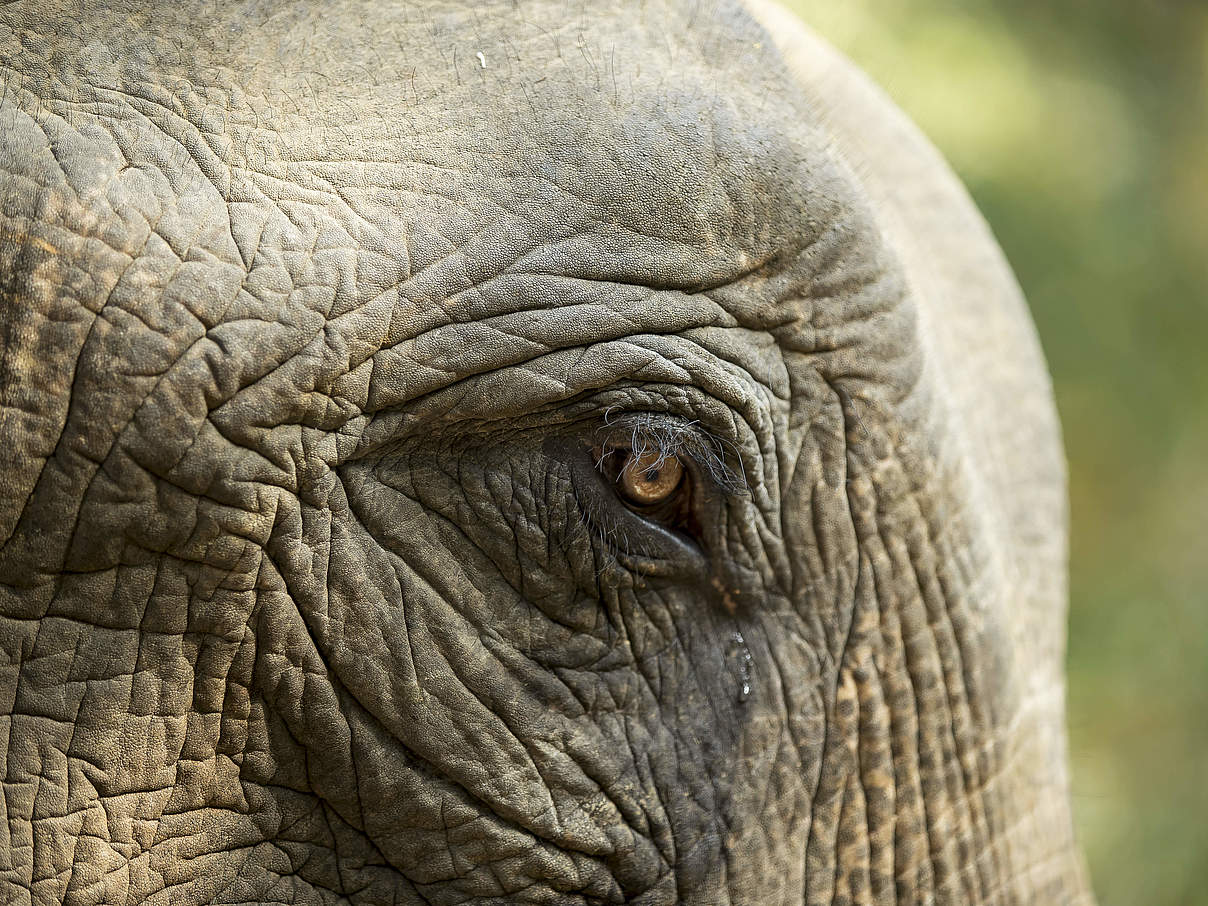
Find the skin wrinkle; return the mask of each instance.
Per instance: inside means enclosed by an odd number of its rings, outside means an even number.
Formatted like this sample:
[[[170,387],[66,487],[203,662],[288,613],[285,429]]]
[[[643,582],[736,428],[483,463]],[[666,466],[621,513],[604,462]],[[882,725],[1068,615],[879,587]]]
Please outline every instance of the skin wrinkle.
[[[387,861],[384,855],[371,843],[371,847],[376,856],[380,860],[383,865],[387,864]],[[325,818],[330,828],[330,821],[327,810],[328,806],[324,804],[324,812]],[[294,741],[297,746],[304,752],[306,752],[300,740],[295,739]],[[307,772],[309,775],[309,763],[307,766]],[[341,873],[341,879],[343,879],[342,869],[340,869]],[[289,732],[287,725],[285,728],[286,732]],[[337,861],[337,867],[339,868],[340,864]],[[355,760],[354,763],[355,766]]]
[[[316,645],[316,650],[321,650],[320,646]],[[412,654],[412,657],[414,661],[414,654]],[[387,725],[382,725],[385,726]]]
[[[918,870],[926,868],[926,874],[919,878],[919,887],[930,886],[930,867],[920,862],[924,854],[921,848],[914,848],[912,860],[904,864],[903,836],[895,828],[895,837],[893,853],[894,867],[893,877],[899,886],[905,882],[913,886],[913,877]],[[903,709],[892,713],[890,728],[894,740],[909,742],[911,747],[903,753],[908,764],[914,765],[914,753],[917,749],[918,729],[911,710]],[[898,798],[915,810],[915,818],[923,796],[917,770],[907,770],[895,764],[894,783],[895,790],[903,790],[905,795]],[[898,674],[904,682],[904,691],[910,698],[911,706],[916,700],[910,676],[902,667]],[[897,715],[905,715],[906,727],[899,726],[903,718]],[[895,619],[893,625],[895,634],[900,635]]]
[[[637,368],[633,368],[634,371],[639,371],[644,370],[645,364],[637,366]],[[646,361],[646,365],[653,361],[657,360],[653,358]],[[661,360],[663,356],[657,356],[657,358]],[[559,352],[565,352],[565,350],[559,350]],[[654,353],[650,353],[653,355],[658,355]],[[446,414],[448,411],[446,409]]]
[[[953,802],[959,802],[970,801],[970,794],[971,790],[967,789],[962,789],[958,795],[953,797]],[[956,738],[950,734],[948,739],[951,739],[953,750],[957,750],[960,748]],[[894,539],[884,539],[885,544],[888,548]],[[948,663],[944,658],[940,658],[940,663]],[[956,702],[964,701],[964,698],[957,697]],[[949,734],[952,731],[952,725],[949,724]],[[949,699],[952,695],[951,690],[949,692]],[[968,786],[967,782],[964,786]],[[941,614],[946,611],[941,611]],[[909,564],[911,561],[907,561]]]
[[[931,645],[928,653],[935,652],[935,656],[923,659],[929,662],[943,663],[938,653],[940,647],[937,640],[936,631],[929,619],[926,628],[931,631],[925,636],[920,626],[919,638],[925,638]],[[963,792],[952,789],[951,774],[946,774],[949,796],[947,801],[949,809],[957,808],[964,801]],[[905,565],[910,571],[910,580],[922,589],[923,584],[920,580],[912,559],[908,559]],[[950,764],[956,748],[955,738],[949,737],[953,745],[951,749],[943,749],[943,762]],[[939,726],[951,726],[951,717],[950,713],[939,716]],[[881,547],[887,551],[893,540],[881,535]],[[942,813],[931,818],[933,824],[940,825]]]
[[[553,823],[554,839],[562,838],[565,832],[560,825],[560,820],[554,804],[551,799],[542,814],[547,814],[551,816]],[[466,683],[465,679],[458,675],[454,662],[450,662],[454,677],[461,681],[462,688],[466,689],[469,694],[478,699],[479,703],[485,704],[473,689]],[[539,777],[542,773],[530,749],[528,753],[528,764]],[[517,735],[516,740],[527,749],[527,745]],[[533,815],[533,823],[537,823],[539,816]],[[501,780],[506,778],[496,776],[495,780]]]

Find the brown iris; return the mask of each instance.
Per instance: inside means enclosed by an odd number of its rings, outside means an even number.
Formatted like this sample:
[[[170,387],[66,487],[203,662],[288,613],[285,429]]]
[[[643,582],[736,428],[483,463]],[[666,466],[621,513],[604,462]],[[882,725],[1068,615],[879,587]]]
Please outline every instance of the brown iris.
[[[617,484],[623,497],[633,505],[643,507],[653,506],[669,499],[681,485],[684,473],[683,463],[675,456],[653,451],[639,453],[626,451],[624,461],[617,478]]]

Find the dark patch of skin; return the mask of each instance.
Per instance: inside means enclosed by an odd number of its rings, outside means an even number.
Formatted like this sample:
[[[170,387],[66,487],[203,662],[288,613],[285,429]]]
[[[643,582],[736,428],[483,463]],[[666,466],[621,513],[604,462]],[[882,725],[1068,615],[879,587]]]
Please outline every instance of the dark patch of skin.
[[[731,5],[247,5],[5,8],[0,115],[3,436],[0,547],[11,842],[0,889],[43,900],[150,898],[165,902],[885,902],[958,889],[988,899],[1010,861],[978,861],[1011,821],[996,732],[1014,713],[1008,662],[997,686],[982,677],[1000,630],[967,615],[982,563],[944,464],[900,275],[851,174],[826,151],[763,33]],[[695,482],[690,529],[635,513],[601,479],[593,449],[617,424],[642,425],[684,461]]]

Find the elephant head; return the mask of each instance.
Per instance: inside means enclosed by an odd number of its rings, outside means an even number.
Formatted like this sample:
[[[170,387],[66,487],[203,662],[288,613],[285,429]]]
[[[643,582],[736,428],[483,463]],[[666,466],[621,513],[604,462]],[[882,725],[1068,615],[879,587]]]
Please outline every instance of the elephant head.
[[[342,903],[821,904],[1090,902],[1071,830],[1063,723],[1064,475],[1049,384],[1022,298],[988,231],[936,153],[873,87],[783,11],[760,3],[288,3],[44,2],[9,3],[0,14],[0,754],[0,899],[7,903]]]

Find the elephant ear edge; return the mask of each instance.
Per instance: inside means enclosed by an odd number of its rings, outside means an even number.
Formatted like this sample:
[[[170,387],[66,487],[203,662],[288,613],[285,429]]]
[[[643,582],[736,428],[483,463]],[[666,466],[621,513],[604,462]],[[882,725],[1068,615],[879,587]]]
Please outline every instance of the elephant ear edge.
[[[1003,252],[969,194],[939,152],[892,100],[852,63],[775,0],[741,0],[748,11],[767,32],[801,94],[809,116],[825,134],[831,154],[845,164],[870,203],[884,238],[901,263],[928,381],[944,423],[941,443],[958,449],[945,451],[960,461],[969,511],[993,540],[1002,585],[999,605],[1025,688],[1020,690],[1041,730],[1036,738],[1016,741],[1015,769],[1036,782],[1047,777],[1049,805],[1070,797],[1064,707],[1064,675],[1068,524],[1065,462],[1052,385],[1026,301]],[[1066,903],[1093,904],[1086,863],[1076,854],[1074,889]],[[1074,840],[1070,811],[1059,806],[1050,816],[1066,826],[1041,832]]]
[[[977,508],[995,524],[1021,611],[1014,627],[1018,644],[1033,652],[1036,682],[1042,687],[1060,681],[1064,650],[1066,600],[1067,516],[1065,464],[1052,388],[1038,338],[1020,288],[993,234],[960,181],[933,145],[880,88],[787,9],[772,0],[743,0],[748,11],[767,31],[836,156],[847,165],[872,204],[882,232],[902,264],[918,323],[919,341],[951,428],[949,440],[965,447],[960,458],[970,466]]]

